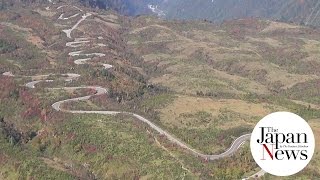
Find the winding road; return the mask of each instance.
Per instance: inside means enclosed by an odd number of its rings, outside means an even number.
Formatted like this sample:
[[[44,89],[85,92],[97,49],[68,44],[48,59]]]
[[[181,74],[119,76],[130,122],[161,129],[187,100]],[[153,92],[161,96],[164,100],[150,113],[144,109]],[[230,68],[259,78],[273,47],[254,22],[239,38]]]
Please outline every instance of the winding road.
[[[91,97],[106,94],[108,93],[108,89],[102,87],[96,86],[83,86],[79,87],[73,87],[51,88],[47,89],[53,90],[57,90],[61,89],[65,90],[88,89],[93,89],[96,91],[95,94],[86,96],[69,99],[64,100],[56,102],[52,104],[52,108],[57,111],[68,113],[77,114],[95,114],[110,115],[125,114],[130,115],[134,117],[138,120],[146,124],[151,128],[160,134],[166,137],[168,140],[184,149],[188,150],[192,155],[203,158],[210,161],[216,160],[221,158],[228,157],[234,154],[239,148],[245,142],[250,140],[251,134],[246,134],[239,137],[233,142],[229,149],[224,152],[220,154],[212,155],[208,154],[204,154],[189,146],[160,127],[149,120],[140,115],[134,113],[121,111],[93,111],[77,110],[73,110],[63,109],[62,106],[65,103],[70,102],[74,102],[91,99]],[[89,38],[75,38],[74,42],[68,42],[65,46],[71,48],[78,47],[90,42]],[[79,24],[92,14],[86,12],[82,17],[71,29],[63,30],[66,34],[68,38],[72,38],[72,31],[76,29],[79,25]],[[82,54],[82,51],[77,51],[73,52],[69,52],[69,56],[79,56],[79,55],[104,57],[106,54],[100,53]],[[29,88],[36,88],[36,84],[43,82],[51,82],[54,80],[47,80],[39,80],[30,82],[24,85]],[[77,74],[68,73],[70,74],[61,74],[66,77],[66,81],[74,80],[81,76]],[[87,63],[85,62],[91,59],[89,58],[85,59],[78,59],[73,62],[76,64],[80,65]],[[102,64],[106,70],[114,67],[109,64]],[[10,72],[6,72],[2,75],[9,76],[15,76]],[[44,78],[47,78],[51,75],[39,75]],[[60,9],[67,6],[60,6],[56,9]],[[61,20],[68,20],[65,18],[58,18]],[[77,8],[81,12],[83,11],[79,8]],[[28,77],[34,77],[32,76],[25,76]],[[76,14],[73,16],[76,17]]]
[[[69,99],[64,100],[56,102],[52,104],[52,108],[58,111],[76,114],[95,114],[110,115],[125,114],[130,115],[143,122],[156,131],[160,134],[164,136],[170,141],[187,150],[196,156],[212,161],[221,158],[228,157],[235,153],[244,142],[250,140],[251,134],[247,134],[239,137],[235,140],[229,149],[224,152],[220,154],[214,155],[210,155],[204,154],[192,148],[169,133],[149,120],[140,115],[134,113],[121,111],[96,111],[74,110],[68,110],[61,107],[63,103],[81,101],[90,99],[91,97],[106,94],[109,92],[106,88],[95,86],[84,86],[82,87],[72,87],[50,88],[47,89],[51,90],[65,90],[88,89],[92,89],[96,91],[96,94],[86,96]],[[25,86],[29,88],[35,88],[35,85],[41,82],[51,82],[54,80],[40,80],[36,81],[33,81],[26,84]]]

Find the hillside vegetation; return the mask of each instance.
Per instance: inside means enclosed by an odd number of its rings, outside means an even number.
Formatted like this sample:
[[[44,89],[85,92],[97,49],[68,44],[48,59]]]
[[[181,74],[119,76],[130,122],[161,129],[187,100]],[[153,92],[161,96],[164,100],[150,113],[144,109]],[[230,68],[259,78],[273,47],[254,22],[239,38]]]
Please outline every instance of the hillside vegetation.
[[[190,147],[205,154],[218,154],[227,150],[236,138],[250,132],[259,119],[271,112],[284,110],[296,113],[306,119],[313,128],[316,138],[320,137],[319,72],[320,65],[319,58],[320,30],[297,25],[256,19],[248,19],[228,21],[220,25],[215,25],[207,21],[168,21],[146,16],[126,17],[112,12],[60,1],[55,4],[45,3],[35,3],[30,6],[13,5],[0,11],[0,82],[0,179],[220,179],[240,179],[251,176],[260,170],[251,156],[248,142],[243,143],[232,156],[212,161],[196,156],[137,118],[132,113],[139,114]],[[306,179],[320,179],[320,144],[316,141],[316,152],[312,161],[305,170],[289,178]],[[56,111],[52,106],[55,102],[98,93],[94,87],[106,88],[107,92],[81,101],[70,101],[62,105],[63,111]],[[70,110],[79,111],[125,111],[131,113],[106,114],[88,114],[70,113]],[[277,178],[267,174],[261,179],[272,179]],[[63,89],[63,87],[89,87],[74,89]],[[68,80],[68,74],[79,75]],[[39,81],[33,88],[30,82]]]
[[[169,92],[175,94],[174,98],[168,97],[170,103],[164,107],[157,107],[159,123],[172,132],[179,138],[206,153],[222,152],[231,143],[233,138],[250,131],[260,119],[271,112],[280,111],[290,111],[300,115],[309,121],[314,129],[315,133],[319,132],[318,128],[320,113],[318,97],[320,92],[318,86],[320,64],[318,58],[320,54],[316,49],[319,42],[319,30],[291,24],[255,19],[248,19],[227,21],[220,25],[215,25],[206,21],[166,21],[148,17],[139,17],[131,21],[132,28],[128,35],[128,44],[135,52],[143,57],[145,68],[150,78],[149,82],[157,86],[162,86],[168,88]],[[317,152],[314,159],[307,169],[294,177],[320,177],[318,173],[319,169],[318,165],[319,153]]]

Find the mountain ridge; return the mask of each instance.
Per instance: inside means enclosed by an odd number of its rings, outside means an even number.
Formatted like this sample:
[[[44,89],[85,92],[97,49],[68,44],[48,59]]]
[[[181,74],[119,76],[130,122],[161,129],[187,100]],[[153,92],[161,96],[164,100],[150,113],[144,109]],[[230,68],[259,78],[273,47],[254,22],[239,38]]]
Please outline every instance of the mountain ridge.
[[[250,17],[255,17],[269,19],[274,20],[278,20],[286,22],[293,22],[306,25],[319,26],[320,24],[319,20],[320,10],[320,2],[313,0],[261,0],[257,1],[253,0],[238,1],[234,0],[217,0],[213,1],[211,0],[205,1],[178,0],[174,1],[168,1],[161,3],[161,7],[166,13],[169,19],[175,18],[188,19],[207,19],[216,22],[220,22],[224,20],[235,19]]]
[[[104,9],[111,9],[117,11],[118,13],[130,16],[134,16],[148,14],[153,14],[162,18],[170,19],[201,20],[205,19],[217,23],[227,20],[246,18],[250,17],[261,18],[271,20],[276,20],[284,22],[291,22],[303,25],[316,26],[320,26],[320,1],[312,0],[246,0],[242,1],[234,0],[133,0],[129,1],[125,0],[73,0],[68,3],[80,3],[88,7]],[[11,6],[21,2],[26,5],[49,2],[48,0],[15,0],[11,1],[5,0],[0,1],[0,9],[2,9],[6,6]],[[56,2],[62,2],[61,0]]]
[[[277,20],[285,22],[292,22],[304,25],[316,26],[320,26],[320,2],[315,0],[251,0],[240,1],[236,0],[173,0],[135,0],[131,1],[119,0],[80,0],[81,3],[94,5],[94,7],[98,4],[103,4],[102,8],[115,10],[122,14],[134,16],[144,14],[154,14],[169,19],[183,19],[187,20],[204,19],[219,23],[225,20],[237,19],[251,17],[262,18],[272,20]],[[150,7],[157,7],[156,11]]]

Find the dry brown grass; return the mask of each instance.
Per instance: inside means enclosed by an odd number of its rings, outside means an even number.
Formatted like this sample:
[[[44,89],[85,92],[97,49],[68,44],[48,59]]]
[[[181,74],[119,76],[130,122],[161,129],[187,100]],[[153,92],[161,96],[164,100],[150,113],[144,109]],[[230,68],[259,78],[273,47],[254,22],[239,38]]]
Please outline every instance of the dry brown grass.
[[[170,126],[172,125],[180,127],[182,126],[185,127],[187,123],[183,122],[180,122],[181,115],[186,114],[195,114],[199,112],[206,112],[212,115],[213,119],[218,117],[222,110],[226,110],[234,112],[243,115],[243,117],[262,117],[272,112],[267,106],[269,104],[258,104],[246,102],[242,100],[228,99],[215,100],[210,98],[202,98],[186,96],[178,96],[173,103],[169,105],[165,108],[160,110],[161,114],[161,122],[165,124]],[[234,127],[245,124],[250,125],[254,125],[247,122],[240,117],[224,125],[218,127],[227,128]],[[209,122],[210,124],[215,122]],[[193,128],[192,126],[188,128]],[[188,123],[195,124],[190,122]]]
[[[271,22],[270,21],[269,26],[266,27],[266,28],[262,30],[262,33],[267,33],[278,30],[284,30],[297,29],[302,27],[290,24],[279,22]]]
[[[248,37],[249,42],[265,43],[266,43],[271,46],[275,48],[280,47],[283,45],[282,42],[276,39],[271,38],[267,37],[260,38],[258,37]]]
[[[297,100],[293,100],[291,101],[297,104],[302,105],[306,107],[309,107],[310,105],[310,108],[320,110],[320,105],[310,103]]]
[[[159,23],[162,21],[148,21],[133,27],[130,32],[129,45],[136,49],[138,46],[140,50],[146,48],[141,54],[147,63],[156,63],[159,68],[163,69],[163,75],[151,78],[151,82],[157,84],[165,86],[179,93],[193,94],[197,91],[221,93],[222,92],[236,94],[254,93],[257,94],[271,94],[274,88],[276,89],[280,88],[285,89],[290,88],[297,84],[319,78],[317,75],[303,74],[299,74],[289,70],[288,67],[275,64],[278,60],[273,58],[270,62],[270,56],[265,54],[265,50],[269,53],[273,53],[273,49],[296,46],[289,36],[288,39],[271,36],[268,33],[280,30],[295,31],[301,27],[277,22],[268,22],[268,26],[259,34],[247,34],[243,39],[230,36],[226,30],[217,28],[202,29],[195,24],[183,30],[175,29],[173,24]],[[316,60],[317,42],[316,44],[312,41],[305,47],[315,55],[312,60]],[[199,50],[207,56],[202,59],[194,56]],[[152,32],[152,36],[144,38],[144,34],[147,34]],[[290,54],[288,50],[288,57],[278,57],[283,58],[291,59]],[[158,52],[160,43],[163,51]],[[153,51],[152,47],[156,47]],[[297,60],[292,58],[292,61]]]
[[[320,140],[319,142],[320,134],[320,125],[319,121],[320,119],[315,119],[311,120],[308,122],[312,129],[315,137],[316,142],[315,146],[316,144],[316,152],[320,152]]]

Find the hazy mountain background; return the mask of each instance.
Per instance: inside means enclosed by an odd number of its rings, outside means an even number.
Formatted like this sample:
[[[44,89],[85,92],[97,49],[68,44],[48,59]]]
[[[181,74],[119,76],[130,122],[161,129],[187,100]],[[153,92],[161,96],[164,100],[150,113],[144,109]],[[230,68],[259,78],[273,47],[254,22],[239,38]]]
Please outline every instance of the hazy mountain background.
[[[319,25],[320,7],[320,1],[316,0],[170,0],[162,2],[160,6],[165,12],[167,18],[197,19],[206,19],[218,22],[228,19],[236,19],[246,17],[259,17],[271,19],[275,19],[288,22],[290,21],[309,25]]]
[[[279,20],[285,22],[292,22],[305,25],[318,26],[320,25],[320,0],[72,0],[84,4],[84,5],[103,9],[112,9],[122,14],[133,16],[144,14],[152,14],[159,15],[159,11],[162,16],[168,19],[204,19],[216,22],[221,22],[224,20],[236,19],[248,17],[256,17],[274,20]],[[49,2],[46,0],[0,0],[0,8],[19,2],[23,2],[27,4],[38,2]],[[147,5],[152,5],[156,10],[152,9]],[[60,2],[63,0],[59,0],[56,2]]]
[[[148,9],[148,4],[156,4],[160,2],[161,1],[155,0],[107,0],[79,0],[82,4],[93,7],[96,7],[104,9],[112,9],[123,14],[127,15],[131,15],[148,14],[152,12]]]
[[[166,18],[171,19],[205,19],[216,22],[220,22],[224,20],[237,19],[247,17],[257,17],[288,22],[292,22],[309,25],[319,26],[320,22],[319,18],[320,14],[320,1],[316,0],[129,0],[79,0],[85,4],[102,8],[111,8],[123,14],[130,15],[148,14],[153,12],[147,5],[154,5],[159,10],[164,12]]]

